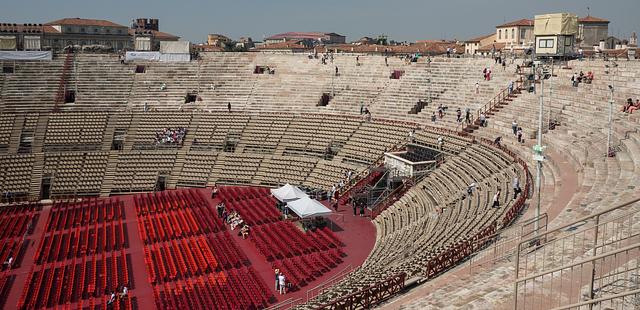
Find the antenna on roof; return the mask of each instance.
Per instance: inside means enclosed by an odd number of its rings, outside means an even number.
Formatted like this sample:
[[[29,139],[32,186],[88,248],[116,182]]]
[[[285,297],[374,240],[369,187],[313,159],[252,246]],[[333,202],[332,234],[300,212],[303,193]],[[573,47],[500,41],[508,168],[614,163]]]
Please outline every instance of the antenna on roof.
[[[587,16],[590,16],[590,8],[591,7],[587,6],[587,10],[588,12]]]

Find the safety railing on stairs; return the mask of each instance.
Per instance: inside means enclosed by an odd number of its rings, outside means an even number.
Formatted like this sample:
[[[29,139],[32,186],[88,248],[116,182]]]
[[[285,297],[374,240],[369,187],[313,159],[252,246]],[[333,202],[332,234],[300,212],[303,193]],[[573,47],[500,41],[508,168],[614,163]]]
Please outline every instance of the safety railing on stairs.
[[[521,241],[516,249],[515,262],[514,302],[515,309],[526,309],[560,307],[571,307],[563,305],[578,304],[585,301],[603,297],[605,285],[610,285],[611,280],[616,280],[610,274],[619,268],[626,266],[628,262],[637,267],[637,259],[640,255],[640,227],[636,224],[640,215],[640,197],[607,209],[578,219],[562,226]],[[632,275],[625,269],[621,278],[627,278]],[[630,261],[635,258],[636,262]]]
[[[491,112],[497,107],[512,97],[523,89],[524,82],[522,78],[515,81],[511,94],[509,91],[508,87],[503,89],[495,96],[486,103],[480,108],[476,111],[474,116],[471,120],[470,124],[475,126],[480,117],[480,115],[484,113],[486,115]],[[456,131],[461,132],[465,131],[469,126],[465,122],[461,122],[456,126]]]

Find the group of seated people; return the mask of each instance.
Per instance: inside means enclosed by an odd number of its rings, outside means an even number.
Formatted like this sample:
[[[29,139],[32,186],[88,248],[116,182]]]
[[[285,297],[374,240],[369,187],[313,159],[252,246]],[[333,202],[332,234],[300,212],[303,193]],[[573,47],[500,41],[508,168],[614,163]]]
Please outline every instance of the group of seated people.
[[[590,71],[585,75],[583,71],[579,71],[581,72],[579,74],[575,73],[574,74],[571,79],[572,83],[574,87],[578,87],[578,84],[581,83],[591,84],[592,80],[593,82],[594,77],[593,73]]]
[[[249,225],[245,223],[241,216],[239,215],[237,211],[233,210],[230,213],[226,208],[224,202],[220,202],[216,207],[218,214],[218,216],[222,218],[225,223],[229,224],[232,231],[239,227],[240,227],[240,231],[238,235],[245,239],[249,235],[250,229]]]
[[[181,127],[178,128],[165,128],[160,131],[156,133],[155,139],[156,145],[169,145],[171,144],[182,145],[185,136],[188,129]]]
[[[622,108],[622,112],[631,114],[635,111],[640,109],[640,99],[636,99],[636,100],[635,104],[632,99],[633,98],[628,98],[626,102],[623,106]]]

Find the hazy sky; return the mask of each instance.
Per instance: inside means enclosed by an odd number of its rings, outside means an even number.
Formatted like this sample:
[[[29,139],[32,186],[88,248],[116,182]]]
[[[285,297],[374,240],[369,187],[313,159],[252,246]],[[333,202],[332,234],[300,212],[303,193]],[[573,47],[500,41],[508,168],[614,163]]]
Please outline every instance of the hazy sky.
[[[175,34],[193,42],[205,42],[207,33],[218,33],[227,35],[234,39],[244,36],[250,36],[255,40],[261,41],[264,36],[287,31],[313,31],[336,32],[347,36],[347,40],[352,41],[364,36],[374,36],[384,34],[397,41],[413,41],[423,39],[457,38],[461,40],[493,32],[497,24],[522,18],[532,18],[536,13],[571,12],[582,16],[586,15],[588,6],[592,15],[610,20],[609,33],[622,39],[628,38],[632,31],[640,32],[640,0],[487,0],[318,0],[257,0],[213,1],[181,0],[176,1],[158,0],[154,1],[142,0],[133,1],[111,0],[96,1],[92,0],[3,0],[0,6],[0,21],[20,23],[42,23],[65,17],[80,17],[110,20],[128,26],[133,18],[140,17],[160,18],[160,30]]]

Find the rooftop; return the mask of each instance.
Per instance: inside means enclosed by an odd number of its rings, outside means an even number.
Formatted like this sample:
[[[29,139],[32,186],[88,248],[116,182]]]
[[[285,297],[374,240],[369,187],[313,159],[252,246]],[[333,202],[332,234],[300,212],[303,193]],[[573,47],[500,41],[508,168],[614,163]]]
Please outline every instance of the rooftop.
[[[469,39],[464,42],[480,42],[480,41],[495,35],[495,33],[493,33],[491,34],[485,35]]]
[[[180,38],[180,37],[169,33],[153,30],[144,29],[139,28],[139,29],[128,29],[129,35],[133,35],[137,32],[135,31],[150,33],[154,38],[159,39],[172,40],[176,40]]]
[[[79,18],[65,18],[49,22],[44,25],[67,25],[88,26],[92,26],[113,27],[122,27],[126,28],[126,26],[114,23],[110,21],[105,20],[89,19]]]
[[[514,21],[513,21],[500,25],[496,26],[496,28],[512,27],[521,26],[528,26],[533,27],[534,25],[534,21],[530,19],[522,19]]]
[[[327,35],[340,36],[340,35],[335,33],[313,32],[285,32],[287,33],[276,34],[265,39],[267,40],[290,39],[304,39],[313,38],[315,39],[323,37]]]
[[[578,21],[580,23],[609,23],[609,21],[605,19],[588,15],[589,16],[579,18]]]

